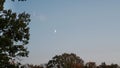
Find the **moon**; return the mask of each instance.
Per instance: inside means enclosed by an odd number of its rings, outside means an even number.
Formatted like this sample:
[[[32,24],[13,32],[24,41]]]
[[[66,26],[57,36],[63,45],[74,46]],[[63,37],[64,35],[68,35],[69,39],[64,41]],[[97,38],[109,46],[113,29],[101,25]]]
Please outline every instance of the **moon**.
[[[55,28],[54,33],[56,33],[56,29]]]

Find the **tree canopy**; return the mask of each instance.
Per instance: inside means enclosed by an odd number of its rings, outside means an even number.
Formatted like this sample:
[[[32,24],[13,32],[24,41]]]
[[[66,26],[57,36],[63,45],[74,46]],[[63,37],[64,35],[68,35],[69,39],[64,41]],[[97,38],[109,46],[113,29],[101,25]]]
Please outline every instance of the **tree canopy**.
[[[77,65],[81,66],[85,63],[84,62],[80,57],[76,56],[76,54],[72,53],[71,54],[65,53],[61,55],[57,55],[52,58],[53,59],[49,61],[47,65],[48,68],[56,67],[57,68],[62,68],[60,67],[65,68],[78,68],[75,66],[79,66]]]
[[[11,64],[11,62],[9,62],[17,57],[27,57],[29,52],[25,46],[26,45],[28,44],[30,35],[29,32],[29,25],[28,27],[30,20],[30,16],[29,14],[24,12],[19,14],[16,13],[9,9],[10,10],[5,10],[3,6],[5,2],[5,0],[0,0],[0,68],[2,68],[9,67]],[[19,0],[17,1],[21,1],[23,0]]]
[[[1,12],[4,8],[4,4],[6,0],[0,0],[0,10]],[[25,0],[16,0],[19,1],[27,1]],[[15,0],[10,0],[13,1],[17,1]]]

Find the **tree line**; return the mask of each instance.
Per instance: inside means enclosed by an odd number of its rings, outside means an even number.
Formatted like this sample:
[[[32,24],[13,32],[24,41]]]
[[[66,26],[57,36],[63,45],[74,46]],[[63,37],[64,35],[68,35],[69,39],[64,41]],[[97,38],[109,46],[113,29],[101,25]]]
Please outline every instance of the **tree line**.
[[[120,68],[120,66],[117,64],[111,64],[109,65],[104,62],[103,61],[100,65],[96,65],[96,62],[90,62],[84,63],[84,60],[75,54],[73,53],[68,54],[70,53],[64,53],[61,55],[57,55],[52,58],[52,59],[48,61],[49,62],[44,65],[45,66],[39,65],[31,65],[33,64],[29,65],[30,67],[31,68]]]

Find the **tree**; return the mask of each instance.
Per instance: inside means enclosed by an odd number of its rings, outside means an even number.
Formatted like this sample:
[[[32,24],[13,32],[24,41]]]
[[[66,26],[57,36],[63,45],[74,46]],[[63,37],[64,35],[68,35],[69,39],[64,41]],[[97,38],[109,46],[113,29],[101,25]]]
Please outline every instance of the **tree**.
[[[111,66],[110,64],[111,68],[119,68],[118,64],[111,64]]]
[[[71,53],[72,54],[65,53],[61,55],[57,55],[52,58],[53,59],[49,61],[47,65],[48,68],[56,67],[57,68],[62,68],[60,67],[65,68],[77,68],[77,65],[83,66],[84,65],[84,61],[79,57],[75,55],[77,54]]]
[[[95,62],[87,62],[85,66],[85,68],[96,68],[97,67]]]
[[[13,61],[16,58],[23,57],[27,57],[29,52],[25,46],[26,45],[28,44],[29,40],[29,35],[30,37],[29,30],[29,25],[28,27],[30,20],[30,15],[24,12],[19,14],[14,13],[16,12],[12,12],[12,10],[8,9],[10,10],[4,10],[4,7],[3,7],[5,0],[0,0],[0,68],[7,68],[5,67],[10,68],[8,67],[12,66],[12,68],[17,67],[11,62],[9,61]]]
[[[106,66],[107,66],[105,62],[102,62],[100,66],[100,68],[106,68]]]

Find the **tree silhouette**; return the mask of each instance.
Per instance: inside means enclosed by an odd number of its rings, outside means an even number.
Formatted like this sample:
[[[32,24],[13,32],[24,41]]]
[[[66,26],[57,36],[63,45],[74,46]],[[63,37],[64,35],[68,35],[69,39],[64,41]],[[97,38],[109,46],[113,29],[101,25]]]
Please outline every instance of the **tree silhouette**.
[[[65,53],[61,55],[57,55],[52,58],[53,59],[49,61],[47,65],[48,68],[56,67],[57,68],[62,68],[60,67],[65,68],[77,68],[78,65],[83,66],[84,62],[81,58],[77,56],[73,53],[69,54],[67,53]]]
[[[111,64],[111,68],[120,68],[118,65],[119,64]]]
[[[95,62],[87,62],[85,66],[85,68],[96,68],[97,67]]]
[[[106,63],[104,62],[102,62],[100,66],[102,68],[106,68]]]
[[[4,10],[4,7],[3,7],[5,0],[0,0],[0,68],[7,68],[5,67],[9,68],[9,66],[13,65],[14,67],[11,68],[14,68],[15,67],[12,62],[11,64],[10,61],[14,61],[12,60],[15,59],[17,57],[27,57],[29,52],[25,46],[27,44],[28,44],[30,34],[29,33],[29,27],[28,27],[30,20],[30,15],[24,12],[19,14],[17,14],[13,12],[11,11],[13,10]]]

